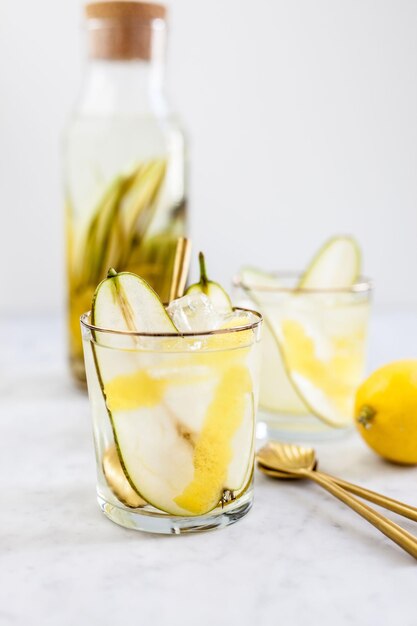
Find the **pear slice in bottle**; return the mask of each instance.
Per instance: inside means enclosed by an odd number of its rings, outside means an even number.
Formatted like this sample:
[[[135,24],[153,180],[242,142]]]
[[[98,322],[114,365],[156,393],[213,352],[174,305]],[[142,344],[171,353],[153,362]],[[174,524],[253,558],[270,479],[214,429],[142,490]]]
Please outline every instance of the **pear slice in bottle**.
[[[226,291],[221,286],[219,283],[209,280],[207,276],[204,254],[200,251],[199,255],[200,277],[199,282],[189,286],[185,293],[186,294],[203,293],[210,299],[213,305],[219,312],[223,312],[225,313],[233,311],[233,306],[230,298]]]
[[[360,274],[361,268],[361,252],[358,244],[354,238],[350,236],[335,236],[327,241],[316,254],[306,270],[303,274],[299,282],[298,288],[303,289],[341,289],[351,287],[357,280]]]
[[[142,340],[131,335],[117,335],[111,340],[103,331],[95,330],[93,347],[95,364],[113,431],[118,458],[125,477],[135,493],[157,509],[173,515],[202,515],[216,507],[227,490],[241,489],[248,473],[253,435],[253,411],[251,378],[247,367],[243,363],[213,362],[213,353],[203,354],[196,360],[194,353],[169,351],[156,357],[152,350],[139,351],[137,342]],[[176,330],[159,299],[146,282],[132,274],[111,271],[108,278],[98,286],[93,302],[92,319],[94,326],[116,330],[171,333]],[[190,408],[190,396],[195,399]]]

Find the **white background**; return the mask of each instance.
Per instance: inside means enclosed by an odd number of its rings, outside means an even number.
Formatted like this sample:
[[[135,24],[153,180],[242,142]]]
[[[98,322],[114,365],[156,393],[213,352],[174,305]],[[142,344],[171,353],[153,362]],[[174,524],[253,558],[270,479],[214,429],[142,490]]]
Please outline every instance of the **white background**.
[[[375,279],[379,303],[398,305],[417,305],[416,271],[417,267],[417,6],[416,0],[187,0],[171,0],[169,67],[170,93],[186,124],[191,141],[191,205],[194,249],[205,249],[213,278],[228,280],[239,265],[249,263],[271,268],[301,268],[324,239],[337,232],[355,233],[363,247],[366,273]],[[62,306],[64,289],[63,208],[61,186],[60,135],[80,85],[84,52],[81,0],[45,0],[17,2],[2,0],[0,15],[0,260],[2,271],[0,312],[57,310]]]

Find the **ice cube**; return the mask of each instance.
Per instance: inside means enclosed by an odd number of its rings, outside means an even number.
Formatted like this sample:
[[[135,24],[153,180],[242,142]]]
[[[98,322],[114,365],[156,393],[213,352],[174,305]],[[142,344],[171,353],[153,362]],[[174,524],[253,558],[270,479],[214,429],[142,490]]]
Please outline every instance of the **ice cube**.
[[[202,293],[194,293],[182,297],[172,301],[167,308],[168,313],[179,332],[202,332],[214,330],[220,327],[224,318],[213,306],[209,298]]]

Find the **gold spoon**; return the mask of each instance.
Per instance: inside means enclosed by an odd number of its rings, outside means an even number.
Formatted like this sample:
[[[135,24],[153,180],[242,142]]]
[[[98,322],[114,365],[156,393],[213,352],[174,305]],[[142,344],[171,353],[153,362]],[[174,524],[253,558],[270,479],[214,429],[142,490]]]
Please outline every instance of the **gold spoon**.
[[[276,442],[270,442],[258,451],[257,456],[258,466],[260,470],[269,475],[278,478],[287,478],[291,476],[310,479],[317,483],[337,498],[346,504],[411,555],[417,559],[417,538],[375,510],[369,507],[337,485],[327,476],[314,470],[317,464],[314,449],[288,444],[283,444]]]
[[[110,488],[119,501],[120,501],[130,508],[137,508],[146,505],[146,503],[132,488],[123,471],[115,444],[113,444],[104,453],[102,462],[103,472]]]

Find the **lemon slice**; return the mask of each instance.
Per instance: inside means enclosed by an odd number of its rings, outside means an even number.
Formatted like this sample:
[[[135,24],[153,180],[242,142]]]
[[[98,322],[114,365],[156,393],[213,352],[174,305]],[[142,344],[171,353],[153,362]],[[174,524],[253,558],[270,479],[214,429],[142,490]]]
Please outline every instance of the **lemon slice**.
[[[347,288],[352,286],[359,277],[361,265],[361,254],[360,249],[355,239],[349,236],[337,236],[327,241],[315,256],[301,278],[298,287],[305,289],[318,289]]]

